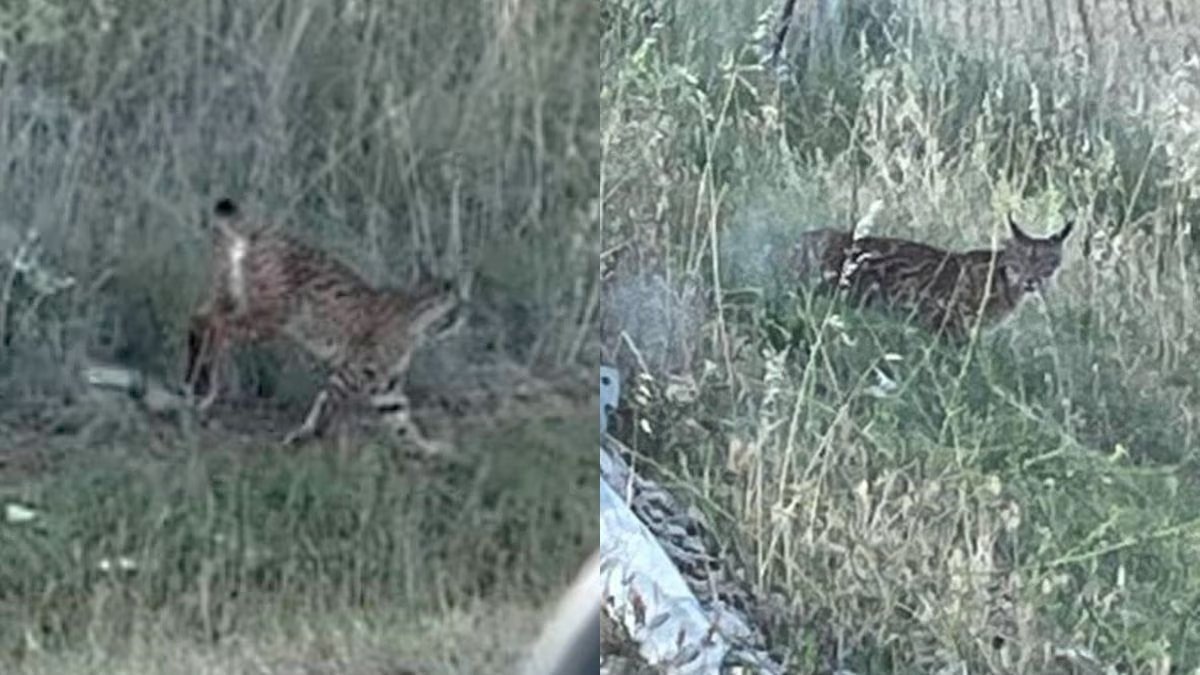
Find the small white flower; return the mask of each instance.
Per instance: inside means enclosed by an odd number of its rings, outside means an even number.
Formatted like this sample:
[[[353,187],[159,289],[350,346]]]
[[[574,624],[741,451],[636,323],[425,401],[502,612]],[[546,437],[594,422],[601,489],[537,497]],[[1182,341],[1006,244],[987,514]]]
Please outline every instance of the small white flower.
[[[107,558],[103,558],[98,562],[97,567],[103,572],[110,572],[114,570],[126,572],[131,572],[137,570],[137,564],[133,559],[126,556],[119,556],[114,560]]]
[[[9,503],[5,505],[5,521],[12,524],[18,524],[30,522],[37,517],[37,513],[33,510],[17,503]]]
[[[874,372],[876,379],[876,383],[871,385],[866,389],[866,393],[871,396],[878,398],[885,398],[889,397],[897,391],[899,387],[898,383],[883,372],[875,367]]]
[[[699,386],[689,373],[682,375],[669,375],[667,384],[664,393],[664,397],[669,401],[675,403],[690,403],[694,401],[698,395],[699,391]]]

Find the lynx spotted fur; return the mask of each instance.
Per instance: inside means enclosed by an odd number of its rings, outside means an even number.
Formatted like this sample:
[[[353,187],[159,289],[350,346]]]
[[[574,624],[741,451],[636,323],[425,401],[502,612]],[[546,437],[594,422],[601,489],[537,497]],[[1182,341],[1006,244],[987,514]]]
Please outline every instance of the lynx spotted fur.
[[[840,289],[867,305],[885,305],[908,312],[926,329],[953,339],[963,339],[976,325],[989,326],[1009,316],[1027,294],[1041,291],[1061,265],[1063,243],[1074,225],[1069,221],[1059,232],[1044,238],[1030,236],[1009,216],[1008,221],[1011,237],[1001,249],[953,252],[905,239],[866,236],[858,238],[845,231],[822,229],[806,232],[791,252],[790,268],[800,278],[810,278],[819,274],[822,287]]]
[[[414,351],[429,338],[452,331],[460,325],[460,299],[454,289],[444,284],[429,284],[410,290],[377,289],[370,286],[349,268],[328,255],[280,233],[274,227],[244,223],[234,202],[224,198],[216,204],[212,226],[214,264],[209,299],[193,314],[189,331],[186,382],[192,394],[207,389],[198,407],[206,411],[217,398],[219,387],[216,363],[231,346],[283,337],[302,349],[330,370],[329,380],[313,402],[304,421],[283,440],[290,444],[322,432],[330,414],[329,407],[356,398],[368,400],[388,431],[411,442],[426,453],[440,452],[445,445],[427,438],[412,419],[404,382]]]

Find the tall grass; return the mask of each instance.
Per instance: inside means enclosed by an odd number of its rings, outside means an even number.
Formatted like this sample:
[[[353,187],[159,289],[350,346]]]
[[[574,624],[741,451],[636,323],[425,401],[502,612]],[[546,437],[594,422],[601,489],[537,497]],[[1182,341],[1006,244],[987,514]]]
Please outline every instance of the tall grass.
[[[1077,64],[963,51],[917,19],[882,2],[854,4],[840,58],[796,66],[781,80],[760,65],[760,45],[778,9],[772,2],[667,3],[657,22],[645,22],[631,3],[610,3],[605,62],[604,263],[614,269],[603,319],[607,353],[632,372],[648,361],[633,351],[639,343],[673,345],[672,371],[653,370],[642,394],[632,399],[631,441],[655,469],[723,524],[730,550],[742,552],[752,580],[787,619],[775,639],[798,672],[842,666],[858,672],[1072,672],[1093,667],[1142,672],[1186,671],[1200,665],[1194,610],[1200,585],[1192,564],[1200,518],[1195,486],[1197,399],[1194,222],[1192,120],[1189,79],[1159,80],[1140,111],[1124,107]],[[776,253],[800,232],[818,226],[848,227],[873,209],[880,215],[866,223],[873,233],[907,237],[957,249],[998,244],[1009,209],[1038,231],[1052,231],[1071,215],[1080,219],[1055,288],[965,349],[947,349],[898,319],[776,282]],[[636,320],[648,296],[683,316],[695,316],[695,296],[710,298],[699,320],[677,321],[678,333],[663,341]]]
[[[418,469],[397,465],[389,453],[365,448],[350,459],[317,447],[281,460],[276,449],[228,440],[226,448],[148,456],[124,446],[91,446],[88,458],[5,490],[5,502],[27,505],[35,515],[29,522],[7,524],[0,532],[1,641],[7,653],[38,663],[32,656],[78,651],[82,644],[123,653],[133,642],[161,649],[175,641],[223,644],[231,640],[253,638],[257,631],[289,631],[289,617],[299,611],[318,621],[339,615],[382,621],[381,630],[395,630],[476,605],[480,601],[528,608],[567,579],[594,544],[595,503],[579,497],[591,471],[589,459],[569,450],[586,442],[582,424],[570,419],[553,424],[480,433],[459,451],[479,459],[468,466]],[[513,644],[534,637],[532,621],[527,633],[503,634]],[[295,647],[298,657],[313,646],[301,641]]]
[[[370,445],[337,457],[315,448],[281,456],[269,413],[245,405],[221,419],[230,428],[191,435],[88,392],[77,379],[80,362],[103,358],[177,381],[185,322],[206,287],[207,246],[199,223],[219,195],[237,198],[249,211],[349,261],[372,283],[404,285],[423,273],[474,278],[472,301],[481,343],[492,350],[461,359],[512,359],[540,374],[577,370],[591,347],[596,298],[594,218],[599,161],[595,13],[577,2],[278,2],[102,0],[88,4],[30,0],[0,7],[0,500],[33,510],[33,520],[0,523],[0,670],[166,672],[193,661],[223,673],[210,652],[237,642],[264,669],[277,656],[306,660],[391,645],[391,657],[435,658],[442,673],[506,669],[535,630],[533,609],[572,576],[596,541],[594,467],[579,432],[593,415],[534,402],[489,421],[461,422],[461,456],[445,465],[413,467]],[[313,385],[286,353],[269,348],[242,354],[238,380],[301,412]],[[458,659],[447,657],[442,639],[476,618],[510,612],[529,619],[496,626]],[[414,386],[428,392],[463,374],[439,372],[439,361],[414,367]],[[322,641],[323,626],[347,639]],[[256,654],[254,640],[277,645]]]

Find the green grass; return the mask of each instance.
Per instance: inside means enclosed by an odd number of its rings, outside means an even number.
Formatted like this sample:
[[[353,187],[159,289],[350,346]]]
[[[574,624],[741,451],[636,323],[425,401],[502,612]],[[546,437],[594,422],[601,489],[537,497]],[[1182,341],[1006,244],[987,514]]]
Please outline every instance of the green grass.
[[[550,591],[565,583],[594,545],[596,500],[587,489],[595,472],[590,458],[575,451],[588,439],[583,418],[524,422],[476,432],[461,443],[455,462],[422,466],[399,464],[387,450],[366,445],[347,456],[316,445],[293,453],[252,442],[158,455],[136,452],[123,445],[76,446],[74,459],[0,489],[0,501],[31,508],[34,519],[0,527],[0,645],[12,664],[25,664],[35,672],[64,652],[100,659],[133,649],[168,650],[193,641],[200,653],[217,645],[248,640],[252,646],[259,631],[298,630],[292,620],[359,622],[359,638],[383,640],[389,632],[419,643],[418,624],[508,607],[534,615]],[[495,627],[514,655],[535,636],[536,624]],[[398,645],[388,654],[414,656]],[[301,640],[294,648],[302,652],[312,646]]]
[[[269,345],[239,352],[224,429],[194,433],[88,390],[79,379],[79,365],[99,360],[139,369],[172,384],[181,376],[184,328],[207,283],[208,243],[200,225],[217,197],[232,196],[250,212],[348,261],[374,284],[404,285],[426,270],[445,277],[471,274],[478,343],[491,345],[487,354],[450,354],[433,366],[413,368],[414,387],[437,397],[439,384],[472,382],[473,372],[438,373],[439,366],[515,362],[551,379],[578,371],[592,345],[596,297],[595,208],[599,161],[596,12],[573,0],[505,3],[253,1],[67,3],[33,0],[0,7],[0,429],[0,503],[33,507],[31,523],[0,523],[0,672],[265,672],[296,672],[284,662],[347,658],[328,672],[393,672],[408,658],[430,662],[431,672],[504,672],[534,635],[539,610],[574,574],[596,541],[595,464],[581,416],[535,400],[491,420],[461,421],[459,457],[445,465],[405,463],[365,441],[348,453],[314,446],[290,454],[275,444],[283,429],[259,408],[284,407],[291,423],[298,422],[320,377],[291,352]],[[137,568],[127,572],[104,571],[124,558]]]
[[[882,2],[852,19],[842,60],[804,69],[780,83],[759,67],[752,43],[758,16],[775,16],[776,2],[666,3],[661,24],[648,28],[630,3],[612,2],[605,46],[604,244],[619,281],[673,287],[679,329],[667,340],[635,326],[649,293],[612,293],[601,321],[609,355],[634,373],[636,358],[612,336],[625,327],[647,363],[672,363],[671,372],[655,371],[633,411],[653,432],[627,431],[662,479],[695,499],[749,564],[748,577],[785,618],[774,639],[800,673],[831,663],[859,672],[1080,672],[1090,660],[1128,672],[1188,672],[1200,664],[1200,578],[1193,564],[1200,528],[1197,462],[1196,273],[1190,228],[1196,204],[1184,187],[1195,161],[1183,152],[1191,133],[1165,113],[1175,105],[1170,86],[1147,75],[1147,108],[1139,115],[1064,58],[1036,60],[969,54]],[[1053,289],[965,349],[948,348],[897,319],[778,283],[772,256],[803,230],[825,226],[849,227],[876,201],[883,206],[870,231],[962,249],[1001,240],[1005,212],[1012,210],[1038,232],[1051,231],[1073,212],[1081,225],[1068,241],[1066,263]],[[711,300],[698,318],[684,299],[697,289]],[[696,388],[695,404],[669,394],[682,382]]]
[[[523,656],[521,649],[538,628],[544,613],[528,606],[488,604],[461,608],[436,615],[416,615],[386,608],[352,612],[297,613],[293,608],[265,604],[249,610],[243,620],[248,624],[240,639],[219,644],[196,642],[188,632],[161,626],[154,615],[136,617],[135,641],[118,650],[81,649],[37,655],[15,672],[32,674],[83,674],[99,672],[127,675],[146,673],[212,674],[239,673],[394,675],[409,673],[441,674],[491,672],[514,672]]]

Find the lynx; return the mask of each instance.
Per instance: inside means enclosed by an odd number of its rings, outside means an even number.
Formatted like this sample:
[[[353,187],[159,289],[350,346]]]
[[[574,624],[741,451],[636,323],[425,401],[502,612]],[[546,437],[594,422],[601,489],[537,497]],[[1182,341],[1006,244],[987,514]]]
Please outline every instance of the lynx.
[[[404,382],[413,352],[428,339],[452,332],[462,324],[460,297],[449,284],[426,284],[410,290],[374,289],[346,266],[326,254],[278,232],[274,226],[245,224],[234,201],[222,199],[215,205],[211,234],[214,252],[214,267],[208,300],[193,314],[189,331],[185,381],[192,395],[208,389],[196,407],[205,412],[219,396],[218,361],[231,346],[283,337],[330,369],[327,383],[314,399],[303,422],[283,439],[289,445],[321,433],[330,415],[329,407],[365,397],[390,433],[408,440],[426,453],[441,452],[446,445],[427,438],[412,419]]]
[[[1009,214],[1008,221],[1011,237],[1000,250],[979,250],[952,252],[916,242],[894,238],[872,237],[854,238],[850,232],[822,229],[806,232],[791,252],[791,269],[800,277],[812,277],[819,271],[823,287],[841,289],[865,304],[886,305],[909,312],[928,330],[952,339],[963,339],[973,327],[993,325],[1011,314],[1027,294],[1042,291],[1061,265],[1063,243],[1074,225],[1068,221],[1060,231],[1044,239],[1027,235]]]

